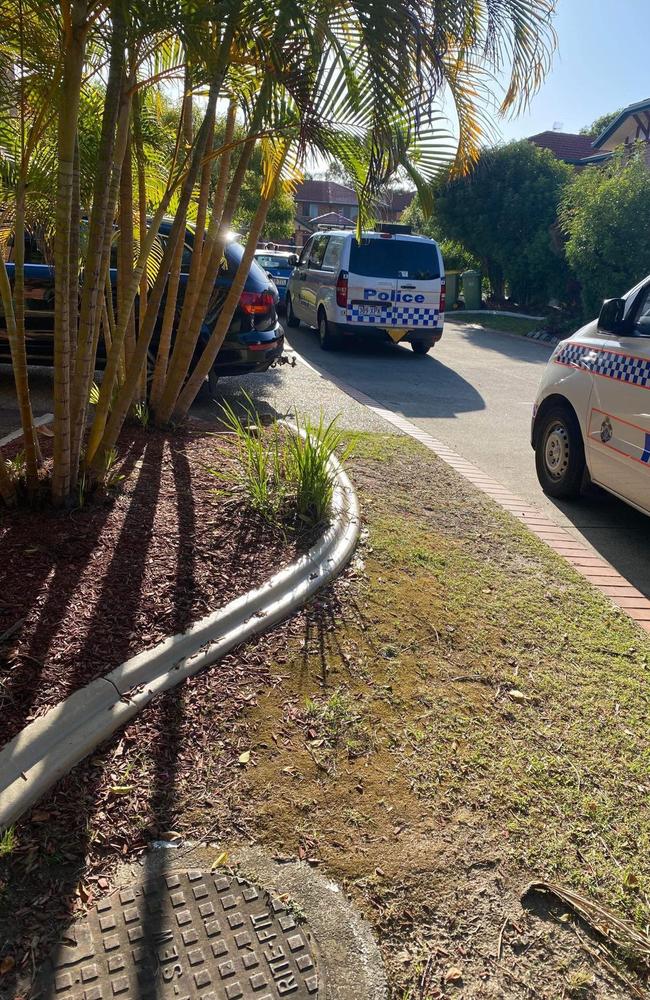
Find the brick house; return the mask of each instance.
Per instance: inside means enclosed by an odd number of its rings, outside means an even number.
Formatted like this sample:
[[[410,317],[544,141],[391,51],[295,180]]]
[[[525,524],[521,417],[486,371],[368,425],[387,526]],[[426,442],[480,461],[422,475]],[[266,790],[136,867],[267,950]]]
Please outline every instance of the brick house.
[[[296,205],[296,227],[294,238],[296,246],[302,246],[311,234],[322,224],[331,225],[350,226],[356,223],[358,215],[358,201],[354,190],[349,186],[336,182],[325,180],[306,180],[298,185],[294,196]],[[391,191],[379,207],[379,217],[385,221],[397,221],[405,207],[409,204],[413,197],[413,191]]]
[[[596,137],[556,131],[548,131],[529,137],[529,141],[542,148],[549,149],[557,158],[577,167],[582,167],[607,161],[618,146],[629,146],[638,141],[645,143],[645,158],[650,168],[650,98],[623,109],[603,132]]]

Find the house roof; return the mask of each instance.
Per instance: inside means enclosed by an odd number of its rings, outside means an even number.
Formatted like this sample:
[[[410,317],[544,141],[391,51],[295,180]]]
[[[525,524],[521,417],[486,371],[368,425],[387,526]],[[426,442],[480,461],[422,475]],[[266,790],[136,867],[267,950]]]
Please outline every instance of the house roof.
[[[320,224],[331,225],[352,226],[356,225],[354,221],[340,213],[334,212],[329,212],[311,219],[310,220],[311,225],[315,228]]]
[[[352,188],[335,182],[324,180],[307,180],[297,185],[294,198],[298,202],[308,202],[326,204],[337,204],[354,206],[358,204],[356,193]]]
[[[555,157],[571,164],[578,164],[585,158],[594,155],[594,144],[592,138],[584,135],[554,131],[547,131],[528,137],[528,141],[542,148],[549,149]]]
[[[598,149],[604,145],[607,141],[629,117],[650,111],[650,98],[644,100],[630,105],[623,109],[615,119],[604,129],[602,133],[593,140],[593,144],[594,148]],[[646,119],[649,117],[646,113]]]
[[[390,191],[386,192],[386,205],[393,211],[401,213],[409,206],[415,195],[415,191],[402,190]]]

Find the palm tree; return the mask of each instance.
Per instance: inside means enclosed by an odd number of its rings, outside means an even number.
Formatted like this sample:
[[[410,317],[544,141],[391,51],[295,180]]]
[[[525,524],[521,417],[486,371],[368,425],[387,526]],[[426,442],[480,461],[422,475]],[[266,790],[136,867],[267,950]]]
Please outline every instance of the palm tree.
[[[133,402],[142,396],[148,357],[162,297],[167,292],[167,308],[155,363],[151,402],[159,423],[183,417],[222,344],[271,198],[278,185],[290,191],[310,151],[342,162],[359,195],[359,228],[370,221],[382,186],[398,168],[408,172],[426,208],[434,175],[452,162],[456,172],[468,169],[491,122],[487,113],[496,71],[507,80],[500,102],[501,113],[515,113],[541,83],[553,48],[553,0],[460,0],[432,5],[421,0],[284,0],[262,7],[250,0],[219,0],[203,5],[187,0],[105,0],[19,0],[19,17],[13,4],[0,5],[0,62],[26,67],[20,74],[23,155],[11,188],[7,136],[17,134],[15,109],[0,107],[0,205],[17,243],[15,287],[2,260],[0,290],[9,328],[32,486],[38,458],[30,407],[24,341],[21,248],[23,231],[40,213],[45,244],[52,245],[56,272],[53,499],[62,504],[72,495],[81,464],[99,478]],[[187,377],[250,159],[256,150],[262,151],[263,193],[249,232],[242,265],[197,368]],[[171,337],[186,219],[196,219],[195,251],[175,340]],[[93,420],[86,437],[87,400],[102,329],[108,360]],[[185,117],[171,109],[163,142],[150,137],[170,109],[164,86],[171,80],[185,80]],[[211,148],[217,102],[226,99],[230,106],[225,139]],[[116,233],[119,239],[117,309],[115,314],[108,271],[111,244]],[[439,110],[445,93],[455,104],[459,135],[452,142]],[[164,249],[156,233],[167,211],[176,216]],[[190,133],[192,95],[201,95],[202,122]],[[51,199],[39,198],[47,183],[32,183],[32,175],[50,179]],[[88,216],[87,239],[79,237],[81,215]],[[80,311],[78,305],[80,263],[83,274]],[[4,466],[0,490],[9,496]]]

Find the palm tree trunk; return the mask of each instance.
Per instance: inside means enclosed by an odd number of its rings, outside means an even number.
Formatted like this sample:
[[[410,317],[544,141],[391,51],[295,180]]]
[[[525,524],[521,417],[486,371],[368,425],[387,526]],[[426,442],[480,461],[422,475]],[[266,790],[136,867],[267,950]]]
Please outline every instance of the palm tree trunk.
[[[167,287],[165,307],[157,351],[150,396],[151,405],[155,406],[161,394],[166,375],[177,301],[182,261],[185,246],[183,240],[178,242],[172,262]],[[185,68],[185,96],[183,102],[179,130],[187,148],[191,148],[193,134],[191,80],[189,66]],[[197,229],[194,242],[195,249],[199,238]],[[185,290],[187,296],[189,280]]]
[[[0,449],[0,496],[4,502],[9,507],[14,507],[16,500],[16,495],[14,483],[9,474],[2,451]]]
[[[25,245],[25,193],[24,170],[27,165],[21,164],[21,173],[16,192],[14,255],[15,259],[14,282],[14,295],[15,311],[12,336],[9,318],[7,316],[7,331],[9,336],[13,373],[19,407],[24,443],[28,494],[33,495],[38,485],[38,447],[29,390],[25,332],[25,300],[24,277]],[[2,282],[8,277],[3,261],[2,268],[3,273]]]
[[[134,261],[133,257],[134,241],[133,216],[133,191],[132,146],[131,137],[129,133],[120,179],[119,208],[118,224],[119,228],[118,259],[117,294],[118,315],[122,313],[124,299],[132,277]],[[135,314],[131,308],[125,339],[125,358],[127,367],[135,349]]]
[[[157,425],[163,426],[169,422],[175,404],[193,359],[201,326],[207,310],[223,253],[227,234],[234,214],[247,167],[255,145],[255,138],[247,140],[242,150],[217,229],[216,237],[212,238],[213,227],[211,222],[203,250],[205,268],[190,320],[186,324],[181,320],[164,391],[155,415]],[[256,132],[259,122],[255,120],[252,124]]]
[[[54,252],[55,274],[54,388],[53,460],[52,495],[55,504],[62,504],[68,499],[70,492],[70,380],[71,362],[70,339],[70,234],[72,201],[74,186],[74,154],[76,139],[84,53],[85,21],[88,6],[81,0],[73,0],[71,7],[71,24],[65,41],[64,64],[60,92],[57,147],[58,159]]]
[[[78,470],[82,438],[85,431],[89,384],[94,366],[94,352],[98,338],[97,334],[101,318],[101,302],[104,292],[104,278],[103,267],[106,227],[112,227],[112,216],[108,210],[116,137],[116,127],[120,110],[126,37],[125,0],[111,0],[111,21],[110,60],[104,104],[98,159],[94,180],[93,197],[79,319],[79,329],[72,392],[71,465],[71,483],[74,488]]]
[[[137,90],[133,98],[133,132],[136,155],[137,175],[140,242],[143,242],[147,226],[147,203],[145,165],[141,120],[141,94]],[[147,306],[148,296],[148,277],[145,269],[141,275],[139,295],[138,324],[138,335],[139,335]],[[142,397],[146,396],[146,370],[144,370],[140,379],[140,393]]]
[[[158,274],[150,293],[145,314],[141,319],[140,330],[133,359],[124,384],[119,393],[105,427],[103,435],[99,435],[101,413],[98,405],[87,449],[87,461],[95,475],[100,475],[103,454],[114,446],[140,382],[159,309],[177,242],[184,239],[185,228],[183,222],[204,154],[210,127],[210,118],[213,114],[223,78],[221,74],[211,85],[206,113],[198,134],[188,169],[183,181],[176,215],[172,224]],[[116,369],[109,371],[110,358],[100,392],[100,405],[104,393],[103,418],[105,422]],[[115,351],[120,324],[116,333],[112,355]]]
[[[174,419],[182,419],[187,413],[215,361],[231,322],[245,284],[254,255],[286,156],[286,148],[283,156],[279,158],[275,166],[274,176],[265,193],[261,198],[250,229],[245,249],[234,280],[226,298],[212,334],[195,368],[176,401],[173,412]]]
[[[81,218],[80,197],[80,168],[79,143],[77,138],[75,145],[73,169],[73,183],[71,213],[69,254],[70,266],[69,305],[70,327],[70,344],[72,353],[77,351],[79,304],[80,227]]]

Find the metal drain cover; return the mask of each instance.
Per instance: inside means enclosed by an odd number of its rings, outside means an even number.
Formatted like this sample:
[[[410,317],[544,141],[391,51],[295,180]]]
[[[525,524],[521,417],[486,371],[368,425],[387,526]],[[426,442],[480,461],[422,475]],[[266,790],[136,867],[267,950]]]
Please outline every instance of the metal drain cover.
[[[54,997],[66,1000],[123,1000],[151,998],[170,1000],[274,1000],[324,1000],[324,989],[318,978],[316,946],[304,921],[299,922],[284,901],[243,880],[191,869],[148,878],[112,894],[89,911],[84,920],[70,926],[51,958],[40,969],[32,997]]]

